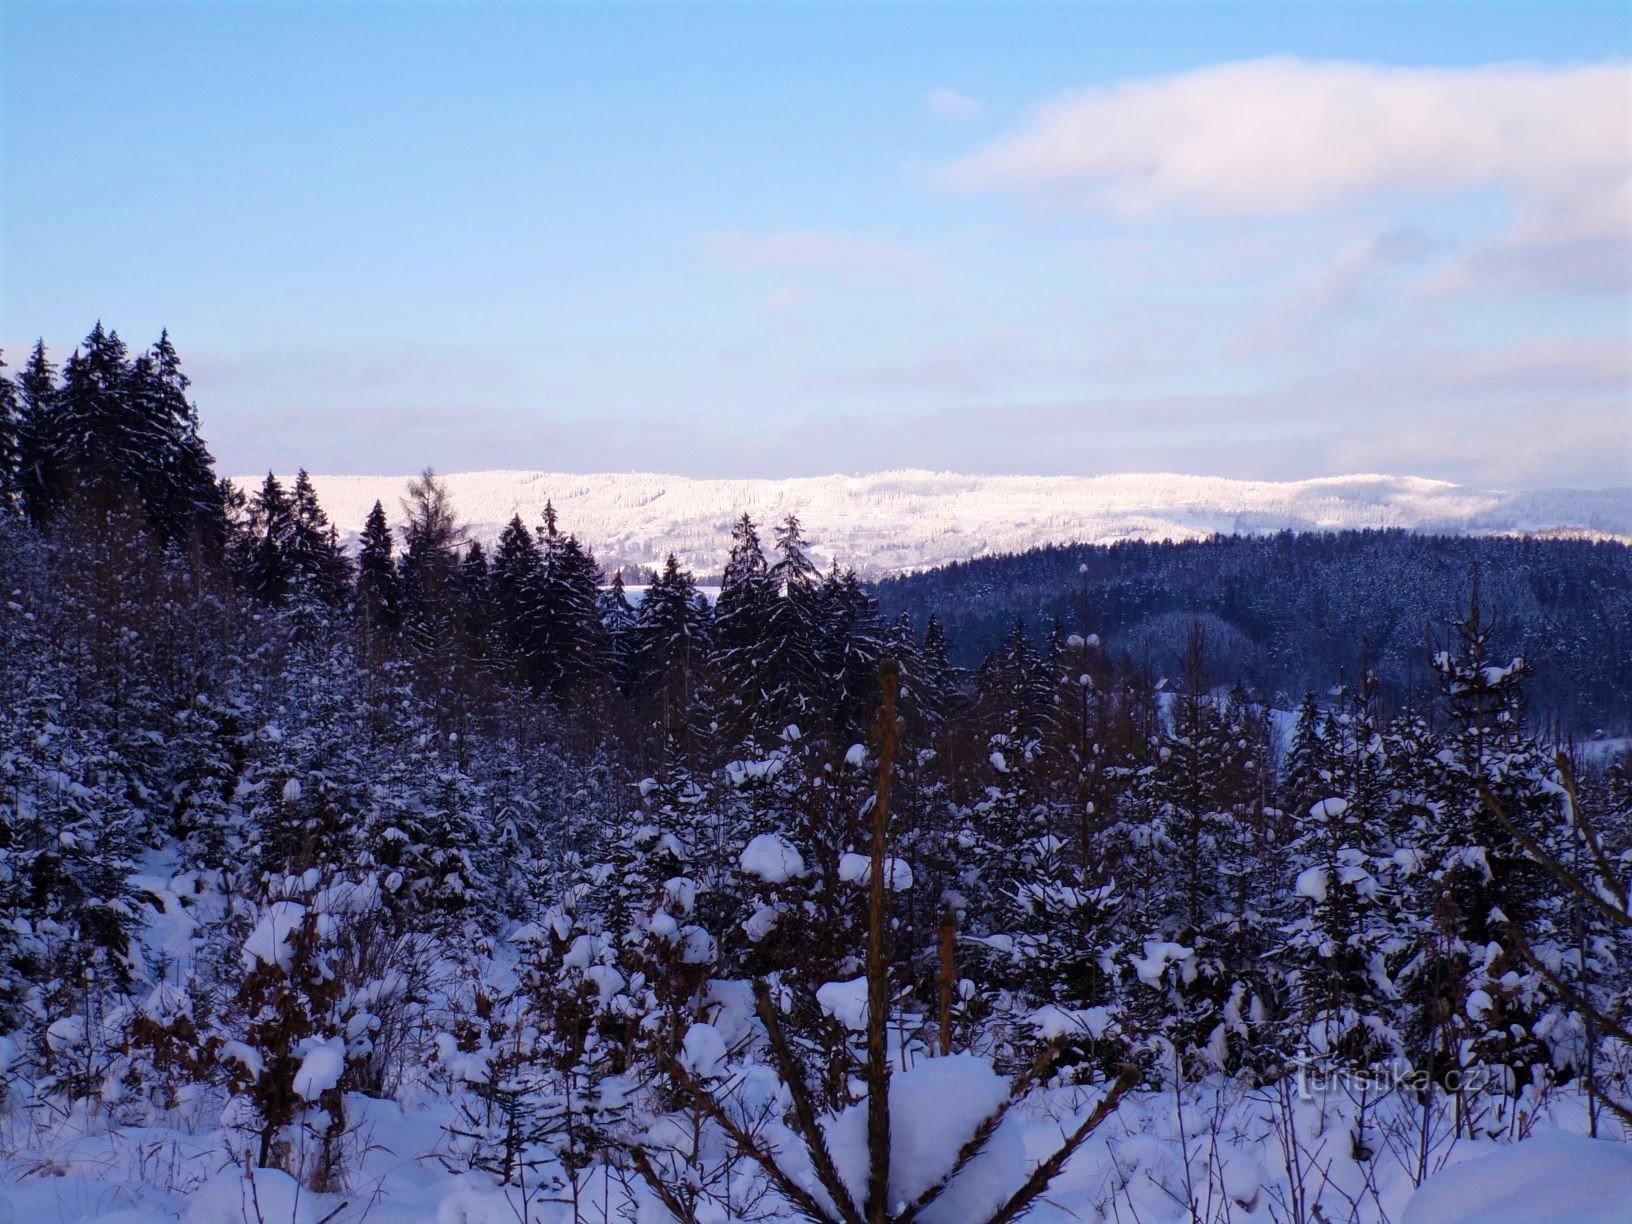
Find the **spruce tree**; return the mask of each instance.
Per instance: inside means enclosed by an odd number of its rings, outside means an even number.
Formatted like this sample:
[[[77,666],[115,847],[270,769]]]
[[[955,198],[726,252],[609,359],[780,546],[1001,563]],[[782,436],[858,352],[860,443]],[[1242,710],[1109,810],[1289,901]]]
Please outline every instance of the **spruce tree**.
[[[20,412],[17,435],[18,455],[17,489],[27,516],[38,525],[49,517],[57,496],[56,465],[51,456],[57,397],[57,371],[49,361],[43,341],[37,341],[17,380]]]
[[[0,514],[19,508],[21,497],[20,490],[21,452],[20,448],[21,408],[16,386],[10,377],[0,372]],[[6,367],[0,352],[0,371]]]
[[[536,636],[532,639],[544,683],[558,695],[569,695],[588,686],[595,677],[605,654],[605,633],[597,608],[603,575],[592,554],[583,548],[574,535],[560,533],[553,505],[547,502],[541,539],[542,563],[536,605]]]
[[[699,611],[695,581],[670,552],[656,581],[648,588],[641,603],[634,632],[635,688],[652,704],[660,736],[678,746],[682,759],[695,761],[698,702],[708,651],[708,624]]]
[[[359,544],[354,592],[355,605],[367,632],[371,635],[389,632],[397,626],[400,613],[400,593],[394,551],[394,540],[381,504],[376,500],[366,519]]]
[[[298,574],[289,554],[294,535],[293,507],[281,483],[270,471],[257,494],[251,498],[249,506],[248,537],[243,555],[244,579],[249,590],[267,603],[281,603],[288,594]]]
[[[340,547],[337,533],[319,504],[314,488],[305,469],[300,469],[289,495],[289,519],[288,536],[283,548],[283,562],[291,581],[298,582],[314,597],[331,608],[343,605],[352,585],[351,564]]]
[[[634,685],[636,674],[636,648],[634,631],[638,620],[637,612],[627,598],[621,569],[614,573],[609,587],[601,593],[598,603],[599,614],[606,633],[607,669],[619,691],[628,694]]]
[[[498,537],[489,577],[491,605],[490,618],[497,652],[523,681],[536,682],[541,678],[539,654],[541,631],[538,621],[543,562],[533,536],[517,514]]]
[[[726,721],[734,738],[745,736],[758,712],[763,662],[776,595],[755,523],[744,513],[732,527],[732,547],[722,578],[722,586],[716,603],[712,668],[718,679]]]

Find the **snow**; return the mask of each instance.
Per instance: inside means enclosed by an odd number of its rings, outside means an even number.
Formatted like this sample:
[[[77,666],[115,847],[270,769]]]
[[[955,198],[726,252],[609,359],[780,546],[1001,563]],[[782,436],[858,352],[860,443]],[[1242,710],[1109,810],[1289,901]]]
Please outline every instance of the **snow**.
[[[1494,1002],[1490,994],[1482,989],[1473,989],[1468,995],[1466,1002],[1466,1011],[1469,1017],[1477,1022],[1482,1020],[1494,1007]]]
[[[1325,866],[1315,865],[1300,872],[1295,883],[1294,890],[1297,895],[1309,898],[1318,903],[1325,901],[1328,893],[1329,879]]]
[[[946,1175],[960,1150],[983,1120],[1001,1105],[1008,1093],[1008,1083],[981,1057],[965,1054],[929,1059],[893,1076],[890,1087],[891,1157],[889,1192],[891,1204],[910,1203]],[[1030,1172],[1017,1118],[1003,1123],[978,1158],[971,1162],[920,1218],[928,1224],[959,1224],[988,1218],[1019,1186]],[[846,1110],[829,1127],[828,1140],[841,1176],[857,1200],[866,1192],[866,1107],[864,1102]]]
[[[291,901],[276,901],[266,907],[259,921],[243,946],[247,964],[252,959],[288,971],[292,963],[291,937],[305,919],[307,910],[304,905]]]
[[[845,1027],[854,1031],[865,1030],[867,1019],[867,982],[864,976],[846,981],[830,982],[819,987],[816,993],[818,1003],[825,1013],[832,1016]]]
[[[1486,1146],[1486,1154],[1465,1160],[1429,1178],[1407,1204],[1401,1224],[1533,1224],[1542,1218],[1581,1224],[1623,1224],[1632,1214],[1632,1145],[1563,1134],[1548,1134],[1514,1145]]]
[[[755,836],[742,851],[739,861],[740,870],[769,884],[781,884],[804,874],[805,866],[801,855],[791,844],[776,834],[765,833]]]
[[[1144,945],[1144,958],[1133,958],[1132,963],[1141,982],[1154,987],[1161,986],[1163,976],[1170,964],[1190,960],[1194,955],[1194,950],[1171,941],[1145,940]]]
[[[314,1102],[337,1085],[344,1070],[345,1043],[340,1037],[334,1037],[311,1045],[305,1052],[293,1081],[293,1091],[306,1102]]]
[[[774,930],[781,912],[777,907],[769,905],[759,905],[752,915],[742,921],[741,926],[751,942],[758,942],[762,940]]]
[[[1050,1004],[1035,1010],[1027,1020],[1041,1039],[1050,1040],[1059,1037],[1079,1037],[1085,1035],[1091,1039],[1098,1040],[1115,1025],[1109,1009],[1104,1006],[1096,1006],[1084,1009],[1067,1009],[1054,1004]]]
[[[684,1040],[681,1061],[684,1067],[693,1075],[705,1079],[719,1075],[723,1071],[727,1053],[727,1048],[723,1037],[713,1025],[705,1023],[696,1023],[689,1028]]]
[[[49,1047],[53,1052],[62,1053],[73,1050],[84,1044],[87,1031],[87,1024],[85,1016],[73,1015],[57,1020],[48,1027],[46,1035]]]
[[[234,1167],[215,1176],[188,1197],[185,1224],[242,1224],[246,1221],[261,1221],[265,1224],[316,1224],[312,1194],[303,1191],[297,1182],[287,1174],[273,1169],[256,1168],[248,1175]]]
[[[852,767],[862,767],[866,761],[866,749],[864,745],[858,743],[852,745],[848,750],[845,757],[845,764]]]
[[[840,858],[839,875],[842,881],[860,886],[868,885],[871,880],[871,856],[845,852]],[[904,860],[896,857],[886,857],[885,864],[888,888],[893,891],[903,891],[912,887],[913,875],[910,865]]]
[[[552,500],[563,525],[592,547],[603,563],[661,565],[668,550],[699,573],[720,573],[728,553],[730,524],[746,510],[763,525],[796,512],[821,567],[836,557],[864,574],[916,570],[1047,543],[1105,543],[1128,539],[1195,539],[1217,534],[1382,528],[1474,534],[1506,534],[1564,530],[1632,538],[1632,489],[1492,491],[1410,476],[1352,475],[1291,482],[1248,481],[1168,474],[1123,474],[1088,477],[987,476],[905,470],[782,480],[697,480],[662,474],[571,474],[524,471],[459,472],[444,477],[459,516],[485,545],[493,541],[513,514],[538,523],[546,500]],[[375,500],[394,508],[405,491],[409,476],[315,475],[316,494],[343,536],[354,539]],[[241,486],[257,487],[265,474],[233,478]]]
[[[243,1042],[235,1040],[229,1040],[222,1045],[219,1058],[224,1062],[237,1062],[244,1068],[252,1079],[258,1079],[264,1071],[264,1061],[260,1052]]]

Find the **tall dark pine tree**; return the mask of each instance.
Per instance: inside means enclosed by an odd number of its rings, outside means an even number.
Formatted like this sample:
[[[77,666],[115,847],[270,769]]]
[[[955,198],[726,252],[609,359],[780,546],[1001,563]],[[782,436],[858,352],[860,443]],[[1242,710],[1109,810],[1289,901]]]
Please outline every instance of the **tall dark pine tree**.
[[[180,360],[166,330],[148,352],[138,357],[129,372],[125,401],[132,428],[148,450],[130,469],[149,520],[165,539],[179,540],[195,534],[206,545],[219,545],[225,537],[225,521],[220,489],[213,472],[214,460],[198,431],[197,411],[186,395],[190,380],[182,373]]]
[[[319,503],[307,472],[301,468],[289,496],[290,529],[285,551],[285,561],[293,577],[311,596],[330,606],[340,606],[344,601],[351,585],[351,567],[339,544],[337,533]]]
[[[491,603],[490,615],[496,653],[521,679],[531,682],[540,679],[538,652],[540,628],[537,622],[543,564],[542,557],[532,534],[518,515],[513,517],[498,539],[490,568],[489,583]]]
[[[360,539],[354,597],[357,610],[369,634],[388,632],[397,626],[400,608],[400,596],[394,553],[394,540],[381,504],[376,500],[366,520]]]
[[[746,513],[733,526],[731,552],[724,571],[721,588],[715,607],[712,667],[719,685],[722,713],[732,733],[739,738],[746,733],[757,710],[763,655],[776,596],[757,529]]]
[[[460,534],[448,492],[429,467],[410,484],[403,508],[406,516],[405,547],[400,566],[403,629],[408,641],[422,656],[451,663],[455,647],[455,602]]]
[[[866,732],[876,698],[878,665],[883,655],[883,633],[875,600],[861,585],[853,569],[838,571],[836,563],[819,592],[822,627],[820,658],[821,673],[827,681],[827,717],[835,733],[844,738],[857,738]]]
[[[21,409],[16,386],[7,375],[0,373],[0,513],[9,512],[20,503],[19,477],[21,466],[19,433],[21,422]],[[4,369],[3,353],[0,353],[0,371]]]
[[[657,580],[649,587],[641,603],[635,633],[636,689],[651,696],[656,704],[657,721],[664,737],[676,745],[683,759],[695,761],[694,722],[707,652],[707,625],[700,611],[694,579],[671,552]]]
[[[773,592],[753,684],[757,690],[749,697],[757,712],[752,728],[773,735],[787,725],[809,720],[817,695],[825,690],[820,657],[823,632],[818,571],[806,553],[800,522],[790,514],[776,530],[776,552],[780,555],[767,574]]]
[[[541,542],[543,557],[537,605],[539,636],[535,641],[545,684],[560,695],[582,688],[596,675],[604,653],[604,630],[599,616],[598,603],[602,574],[592,554],[583,548],[575,536],[560,532],[553,506],[547,502]]]
[[[71,498],[82,497],[111,508],[134,497],[148,525],[164,539],[179,540],[194,536],[212,547],[225,539],[225,509],[209,452],[198,434],[196,413],[185,394],[188,383],[167,334],[150,350],[131,361],[123,341],[99,322],[63,367],[60,386],[53,386],[42,346],[37,345],[22,384],[25,427],[21,430],[22,492],[32,519],[46,521]]]
[[[635,681],[636,658],[635,629],[638,618],[636,611],[627,598],[621,569],[614,573],[609,587],[601,593],[598,602],[599,613],[606,633],[608,671],[620,691],[629,692]]]
[[[154,440],[133,427],[136,419],[126,411],[127,349],[115,332],[107,332],[99,322],[62,368],[61,385],[38,431],[44,513],[47,518],[76,493],[111,504],[118,494],[117,486],[134,473],[142,461],[145,448],[153,448]]]
[[[18,456],[17,489],[24,509],[31,520],[39,524],[48,518],[54,502],[54,466],[50,457],[50,429],[54,419],[57,390],[57,372],[49,360],[42,341],[37,341],[17,380],[20,410],[17,431]]]
[[[295,570],[288,555],[294,530],[293,511],[287,494],[275,475],[269,472],[260,489],[250,500],[247,538],[244,542],[242,556],[244,582],[253,593],[268,603],[279,603],[287,596],[295,577]]]

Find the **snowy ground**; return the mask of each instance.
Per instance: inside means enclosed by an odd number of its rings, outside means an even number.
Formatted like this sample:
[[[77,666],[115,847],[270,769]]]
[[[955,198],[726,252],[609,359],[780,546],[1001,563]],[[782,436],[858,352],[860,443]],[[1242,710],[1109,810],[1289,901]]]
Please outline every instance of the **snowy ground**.
[[[1416,1192],[1411,1172],[1417,1152],[1377,1131],[1380,1153],[1368,1163],[1352,1159],[1353,1107],[1337,1100],[1296,1104],[1292,1129],[1275,1095],[1219,1082],[1184,1092],[1136,1095],[1073,1161],[1032,1218],[1042,1224],[1090,1220],[1280,1220],[1308,1218],[1406,1221],[1410,1224],[1472,1224],[1476,1221],[1624,1221],[1632,1195],[1632,1145],[1578,1135],[1585,1116],[1577,1101],[1560,1099],[1534,1125],[1534,1136],[1516,1144],[1437,1135],[1427,1183]],[[259,1169],[247,1177],[229,1162],[227,1137],[199,1119],[167,1129],[108,1129],[82,1119],[6,1119],[0,1178],[0,1222],[95,1221],[112,1224],[179,1219],[204,1224],[250,1220],[465,1224],[669,1219],[655,1203],[602,1170],[583,1177],[578,1206],[495,1186],[487,1175],[450,1173],[442,1164],[451,1104],[438,1098],[396,1103],[353,1098],[358,1163],[345,1193],[313,1196],[281,1174]],[[1067,1088],[1049,1093],[1001,1136],[966,1190],[929,1221],[976,1221],[1057,1144],[1062,1127],[1093,1095]],[[927,1184],[960,1143],[959,1128],[984,1095],[962,1070],[904,1102],[895,1139],[901,1186]],[[840,1164],[860,1145],[860,1112],[840,1117],[831,1134]],[[743,1218],[715,1212],[704,1219]]]
[[[1355,475],[1294,482],[1246,481],[1164,474],[1128,474],[1092,477],[978,476],[912,470],[783,480],[699,480],[655,474],[578,475],[529,471],[458,472],[444,477],[457,512],[477,539],[492,540],[515,513],[534,526],[551,500],[563,527],[593,547],[603,563],[660,565],[669,550],[701,575],[720,572],[729,549],[730,524],[746,511],[769,539],[770,524],[797,512],[822,564],[833,558],[864,573],[911,571],[988,554],[1020,551],[1040,544],[1145,539],[1187,540],[1223,534],[1395,527],[1449,533],[1494,534],[1566,531],[1632,538],[1632,489],[1491,491],[1413,477]],[[343,534],[357,532],[376,499],[395,520],[408,477],[314,475],[316,494]],[[242,486],[256,487],[261,476],[234,478]]]
[[[1584,1101],[1569,1091],[1522,1102],[1475,1101],[1471,1128],[1483,1138],[1460,1137],[1444,1100],[1425,1115],[1403,1092],[1361,1102],[1354,1093],[1286,1080],[1271,1089],[1217,1077],[1178,1090],[1133,1093],[1069,1164],[1031,1217],[1040,1224],[1075,1224],[1082,1221],[1273,1221],[1314,1219],[1456,1224],[1503,1220],[1623,1221],[1632,1198],[1632,1143],[1581,1139],[1588,1124]],[[68,1113],[44,1104],[0,1106],[0,1224],[65,1221],[305,1224],[492,1224],[632,1221],[655,1224],[672,1218],[635,1180],[601,1165],[579,1175],[577,1205],[541,1189],[552,1170],[536,1169],[532,1189],[501,1187],[486,1173],[461,1171],[449,1134],[460,1098],[449,1077],[419,1066],[392,1100],[348,1097],[347,1186],[341,1193],[313,1195],[279,1172],[243,1169],[244,1137],[222,1123],[228,1105],[221,1091],[203,1088],[177,1106],[162,1126],[113,1126],[102,1104]],[[978,1122],[1005,1094],[1005,1084],[980,1057],[922,1058],[892,1082],[893,1195],[908,1199],[939,1178]],[[1054,1150],[1064,1130],[1100,1099],[1096,1088],[1055,1086],[1036,1093],[1006,1119],[986,1151],[923,1224],[976,1224]],[[168,856],[154,854],[134,882],[159,900],[142,933],[144,956],[183,968],[194,953],[195,919],[176,898],[192,891],[191,876],[172,877]],[[765,1090],[767,1068],[729,1062],[725,1052],[747,1021],[746,1004],[734,1019],[694,1027],[686,1052],[696,1073],[741,1076],[747,1094]],[[738,1160],[722,1180],[738,1213],[716,1204],[699,1220],[781,1219],[750,1164]],[[862,1105],[828,1120],[828,1143],[848,1183],[860,1189],[865,1145]],[[779,838],[766,836],[743,852],[760,870],[793,871]],[[809,1169],[792,1135],[783,1132],[783,1166]],[[278,948],[256,928],[245,946],[274,957]],[[724,1148],[716,1144],[704,1173],[718,1173]],[[673,1124],[659,1119],[645,1132],[649,1140]]]

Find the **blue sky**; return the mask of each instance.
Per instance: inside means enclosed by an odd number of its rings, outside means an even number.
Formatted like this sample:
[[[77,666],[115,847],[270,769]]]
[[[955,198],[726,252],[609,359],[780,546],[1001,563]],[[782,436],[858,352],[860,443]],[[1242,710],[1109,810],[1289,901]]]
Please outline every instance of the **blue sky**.
[[[1064,4],[42,4],[0,0],[0,333],[11,365],[38,335],[62,358],[97,316],[137,343],[168,326],[194,379],[208,437],[225,470],[393,471],[498,467],[778,476],[910,466],[989,472],[1185,471],[1268,479],[1379,470],[1515,486],[1632,484],[1632,31],[1624,5]]]

